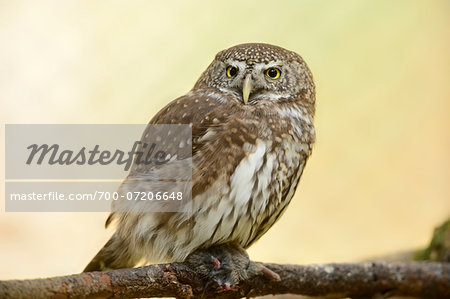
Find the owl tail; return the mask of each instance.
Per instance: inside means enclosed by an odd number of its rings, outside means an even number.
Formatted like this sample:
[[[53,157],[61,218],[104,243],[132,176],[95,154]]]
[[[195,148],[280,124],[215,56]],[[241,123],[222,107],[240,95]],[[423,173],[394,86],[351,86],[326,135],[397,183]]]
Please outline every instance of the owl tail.
[[[109,270],[134,267],[137,263],[136,257],[132,255],[129,248],[127,243],[122,241],[115,233],[111,238],[105,245],[96,255],[86,267],[83,271],[84,272],[102,271]]]

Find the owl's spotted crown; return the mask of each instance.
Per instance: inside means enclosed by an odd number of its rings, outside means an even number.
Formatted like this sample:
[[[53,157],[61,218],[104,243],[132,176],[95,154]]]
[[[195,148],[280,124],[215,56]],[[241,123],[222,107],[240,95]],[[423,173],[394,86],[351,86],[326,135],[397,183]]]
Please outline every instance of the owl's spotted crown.
[[[301,62],[302,60],[300,56],[294,52],[285,49],[280,47],[268,44],[260,43],[247,43],[245,44],[240,44],[222,51],[217,54],[216,59],[221,60],[226,60],[231,59],[241,61],[246,61],[250,65],[258,63],[267,63],[275,61],[294,61]]]

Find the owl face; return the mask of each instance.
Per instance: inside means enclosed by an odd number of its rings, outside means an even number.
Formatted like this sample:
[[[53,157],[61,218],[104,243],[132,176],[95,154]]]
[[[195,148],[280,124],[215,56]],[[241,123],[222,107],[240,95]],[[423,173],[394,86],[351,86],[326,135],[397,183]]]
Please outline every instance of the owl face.
[[[216,56],[214,60],[200,78],[194,88],[200,88],[204,87],[220,89],[223,92],[231,92],[237,95],[241,100],[243,104],[256,105],[265,101],[275,101],[282,98],[299,98],[302,92],[306,90],[314,90],[314,86],[311,73],[303,60],[298,54],[276,46],[265,44],[242,44],[220,52]]]

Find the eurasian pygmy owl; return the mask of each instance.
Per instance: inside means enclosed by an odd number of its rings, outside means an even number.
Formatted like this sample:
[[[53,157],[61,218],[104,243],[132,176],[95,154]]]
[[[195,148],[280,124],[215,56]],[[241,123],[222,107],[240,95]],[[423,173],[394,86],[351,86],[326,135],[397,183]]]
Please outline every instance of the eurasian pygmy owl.
[[[192,124],[192,208],[190,212],[176,213],[146,213],[124,212],[111,214],[107,224],[113,219],[117,224],[116,231],[110,240],[85,269],[86,271],[132,267],[142,260],[149,263],[183,261],[196,250],[202,250],[222,244],[234,244],[246,249],[260,238],[282,215],[294,194],[315,140],[313,121],[315,109],[315,88],[312,75],[304,60],[296,53],[270,44],[250,43],[235,46],[218,53],[213,61],[200,77],[191,91],[170,103],[152,118],[149,124]],[[143,142],[148,137],[143,135]]]

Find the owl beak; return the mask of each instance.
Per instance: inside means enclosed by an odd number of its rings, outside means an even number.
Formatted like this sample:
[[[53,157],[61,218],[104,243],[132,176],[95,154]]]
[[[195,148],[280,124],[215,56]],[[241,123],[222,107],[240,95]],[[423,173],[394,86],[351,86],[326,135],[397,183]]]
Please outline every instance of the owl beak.
[[[252,79],[250,74],[249,74],[245,77],[242,90],[243,96],[244,105],[248,103],[249,96],[252,90]]]

